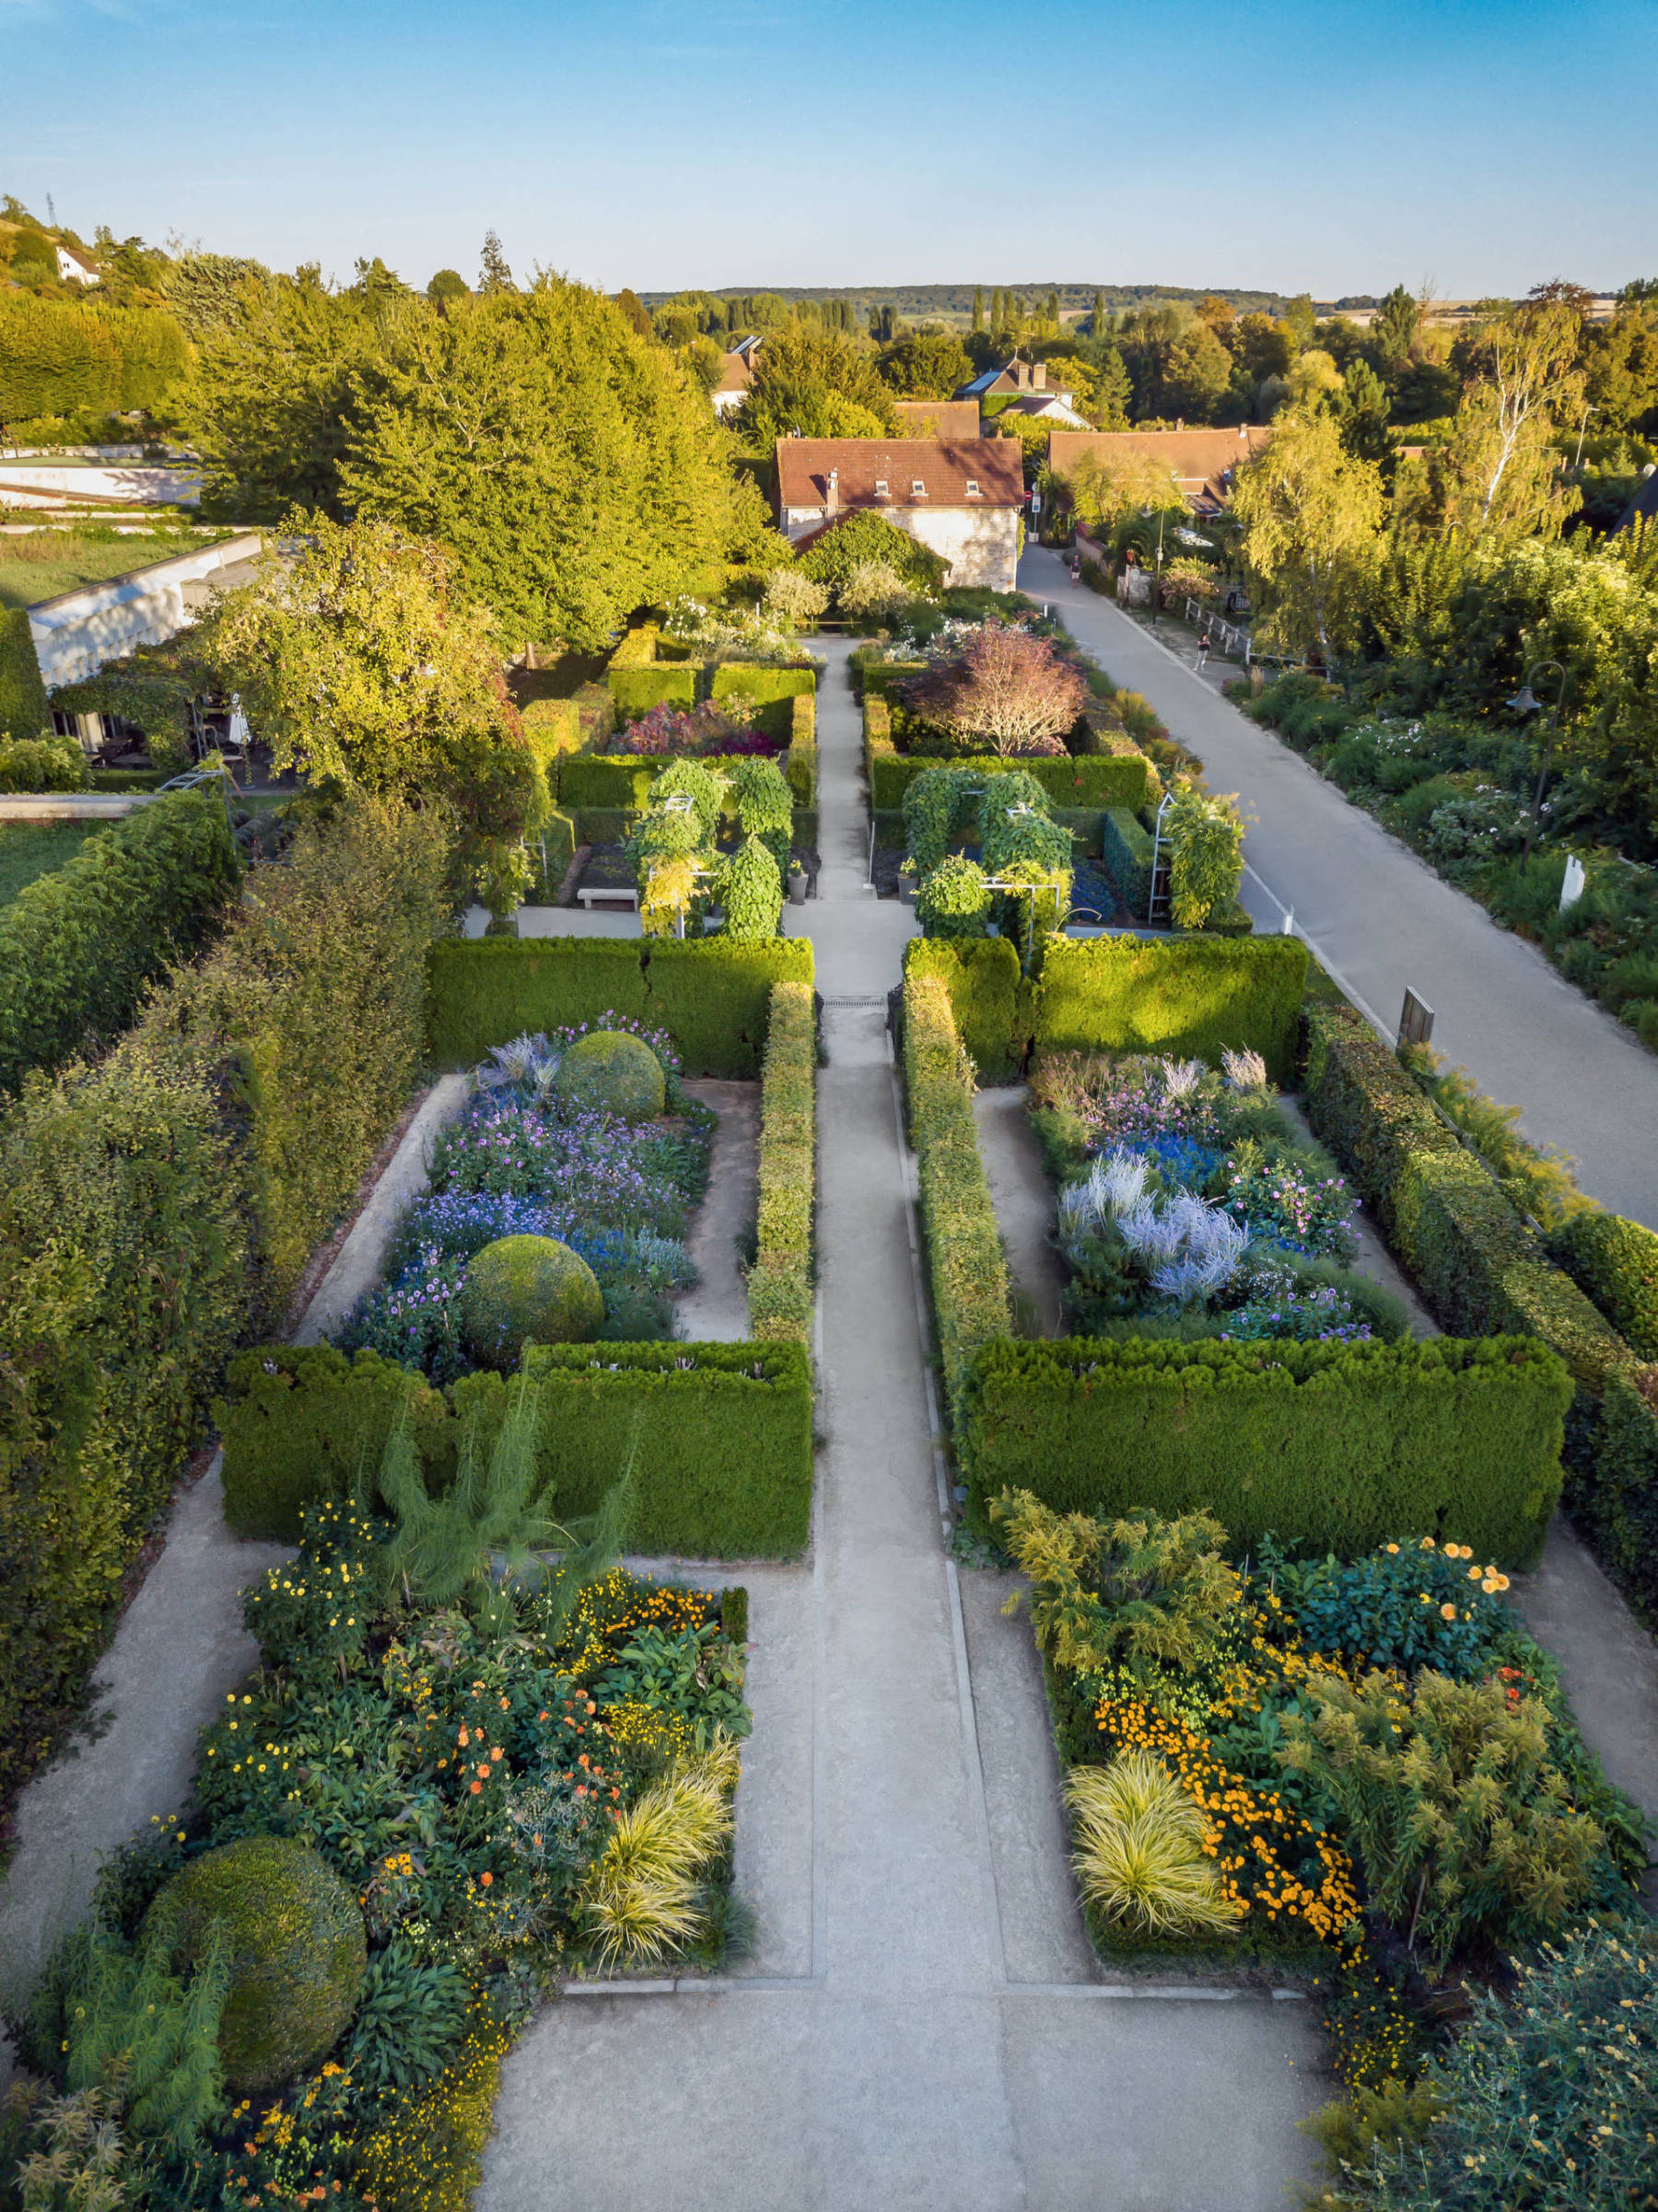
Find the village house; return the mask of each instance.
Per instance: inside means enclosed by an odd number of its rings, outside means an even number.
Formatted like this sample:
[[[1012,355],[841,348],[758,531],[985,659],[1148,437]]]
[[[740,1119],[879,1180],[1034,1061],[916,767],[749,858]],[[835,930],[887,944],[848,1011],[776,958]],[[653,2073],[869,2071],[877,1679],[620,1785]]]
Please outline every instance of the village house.
[[[976,402],[957,400],[900,399],[893,402],[904,436],[950,439],[975,439],[980,437],[980,416]]]
[[[851,513],[871,509],[951,562],[947,582],[1008,591],[1016,588],[1020,518],[1024,497],[1021,449],[1014,439],[779,439],[775,452],[779,527],[799,550]]]
[[[58,241],[54,246],[59,280],[94,287],[101,283],[99,272],[86,256]]]
[[[1068,479],[1086,454],[1109,470],[1144,462],[1167,474],[1197,517],[1210,521],[1230,503],[1236,467],[1257,452],[1271,436],[1267,426],[1236,426],[1160,431],[1077,432],[1057,429],[1049,438],[1047,452],[1048,472],[1057,479]]]
[[[741,404],[753,382],[753,363],[762,341],[758,334],[747,335],[722,355],[722,379],[710,396],[715,411],[723,415]]]

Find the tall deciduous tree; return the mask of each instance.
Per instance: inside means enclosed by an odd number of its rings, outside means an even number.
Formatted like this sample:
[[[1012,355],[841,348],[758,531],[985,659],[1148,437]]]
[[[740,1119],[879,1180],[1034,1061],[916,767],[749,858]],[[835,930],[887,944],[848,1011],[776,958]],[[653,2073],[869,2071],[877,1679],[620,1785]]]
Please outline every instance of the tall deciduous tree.
[[[1361,616],[1364,587],[1374,560],[1385,498],[1379,469],[1347,453],[1336,416],[1322,408],[1280,415],[1270,440],[1239,472],[1232,508],[1244,531],[1244,555],[1267,600],[1268,634],[1291,651],[1318,648],[1326,661],[1350,642]]]
[[[1583,327],[1582,296],[1570,287],[1548,285],[1519,303],[1490,302],[1489,317],[1462,351],[1473,379],[1466,389],[1437,477],[1441,511],[1430,519],[1438,526],[1461,526],[1474,531],[1559,529],[1578,500],[1559,486],[1559,459],[1551,444],[1556,421],[1573,418],[1582,404],[1583,380],[1577,365]]]
[[[961,344],[950,335],[913,334],[882,349],[878,365],[879,374],[890,390],[903,397],[946,399],[973,375],[972,365]]]
[[[356,511],[449,547],[467,591],[494,609],[508,646],[563,638],[590,648],[602,644],[636,607],[685,591],[724,556],[741,517],[722,432],[701,390],[665,351],[638,338],[613,302],[585,287],[549,277],[524,294],[494,294],[453,303],[448,316],[419,315],[354,372],[355,421],[339,474],[341,493]]]
[[[810,438],[894,435],[899,426],[889,392],[877,373],[872,356],[847,334],[798,322],[772,333],[759,352],[753,387],[735,417],[737,429],[747,442],[768,452],[776,439],[796,431]]]

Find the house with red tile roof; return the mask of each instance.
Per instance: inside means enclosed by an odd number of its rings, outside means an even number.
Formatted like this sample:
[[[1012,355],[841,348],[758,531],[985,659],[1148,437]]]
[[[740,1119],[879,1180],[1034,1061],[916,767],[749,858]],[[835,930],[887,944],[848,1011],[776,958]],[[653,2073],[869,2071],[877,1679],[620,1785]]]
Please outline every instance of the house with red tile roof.
[[[975,439],[779,439],[775,451],[778,527],[797,548],[808,545],[851,513],[873,509],[950,562],[946,582],[1009,591],[1016,588],[1019,522],[1024,497],[1022,451],[1017,440]]]
[[[1108,468],[1130,461],[1150,461],[1171,476],[1197,515],[1212,518],[1230,502],[1235,469],[1259,451],[1272,434],[1267,425],[1152,431],[1084,432],[1056,430],[1048,438],[1048,470],[1057,478],[1067,479],[1086,454]]]

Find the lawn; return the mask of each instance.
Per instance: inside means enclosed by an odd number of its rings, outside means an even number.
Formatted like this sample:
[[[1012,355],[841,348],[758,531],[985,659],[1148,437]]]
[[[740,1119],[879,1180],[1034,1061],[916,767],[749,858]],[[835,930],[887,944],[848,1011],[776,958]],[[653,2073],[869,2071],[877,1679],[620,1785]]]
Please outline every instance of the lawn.
[[[208,541],[192,532],[160,531],[123,534],[100,531],[40,530],[0,537],[0,607],[15,609],[35,604],[88,583],[99,581],[182,553],[199,550]]]
[[[85,839],[100,832],[105,824],[61,821],[0,824],[0,907],[12,901],[27,884],[62,865],[77,852]]]

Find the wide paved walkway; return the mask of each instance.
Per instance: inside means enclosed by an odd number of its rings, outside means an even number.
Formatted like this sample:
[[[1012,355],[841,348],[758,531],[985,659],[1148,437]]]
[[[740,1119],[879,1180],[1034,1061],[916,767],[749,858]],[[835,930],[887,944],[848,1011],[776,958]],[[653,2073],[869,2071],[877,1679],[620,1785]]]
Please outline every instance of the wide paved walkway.
[[[1253,723],[1106,599],[1071,585],[1059,555],[1033,547],[1020,565],[1022,588],[1053,603],[1078,640],[1121,685],[1142,692],[1176,736],[1201,758],[1211,790],[1238,792],[1248,823],[1244,898],[1260,928],[1277,930],[1290,908],[1296,930],[1387,1035],[1393,1036],[1407,985],[1435,1009],[1434,1045],[1500,1102],[1521,1106],[1525,1134],[1576,1157],[1583,1188],[1611,1209],[1658,1228],[1658,1059],[1556,971],[1537,950],[1498,928],[1476,902],[1450,886],[1270,731]]]
[[[744,1977],[673,1993],[571,1996],[546,2008],[508,2062],[478,2205],[484,2212],[613,2212],[648,2203],[661,2212],[1279,2212],[1285,2178],[1309,2166],[1294,2121],[1328,2093],[1310,2007],[1265,1995],[1162,1994],[1103,1984],[1086,1947],[1066,1867],[1051,1748],[1027,1623],[1000,1619],[998,1581],[957,1574],[943,1550],[911,1242],[910,1164],[899,1136],[883,1009],[912,917],[863,891],[867,830],[844,648],[832,644],[820,727],[823,868],[818,900],[789,918],[815,938],[829,1059],[820,1076],[823,1449],[817,1536],[788,1648],[813,1679],[775,1706],[755,1673],[756,1757],[771,1726],[811,1727],[811,1846],[800,1840],[797,1890],[811,1901],[786,1945],[763,1920],[760,1954]]]

